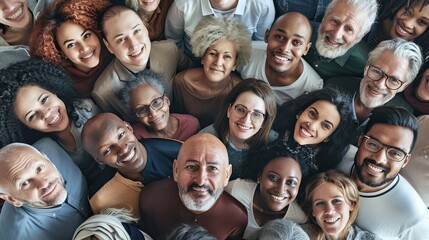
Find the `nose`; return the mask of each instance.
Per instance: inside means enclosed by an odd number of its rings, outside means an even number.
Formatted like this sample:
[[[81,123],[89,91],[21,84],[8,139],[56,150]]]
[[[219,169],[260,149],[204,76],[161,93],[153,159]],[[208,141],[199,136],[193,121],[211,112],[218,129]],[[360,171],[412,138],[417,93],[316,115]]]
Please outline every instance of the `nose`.
[[[148,116],[152,118],[156,116],[157,114],[157,110],[155,110],[151,107],[149,107],[148,110],[149,111]]]
[[[204,185],[206,183],[207,177],[207,173],[205,169],[200,169],[196,174],[195,178],[195,182],[200,186]]]
[[[325,213],[327,214],[331,214],[335,213],[335,209],[333,205],[329,202],[325,205]]]
[[[0,9],[7,13],[8,12],[12,10],[13,10],[13,5],[8,1],[2,1],[0,4]]]
[[[223,63],[223,57],[221,56],[217,56],[214,63],[217,65],[215,66],[221,66]]]
[[[248,112],[245,114],[246,115],[242,117],[242,120],[246,123],[252,122],[251,121],[251,114],[252,113]]]
[[[122,142],[124,143],[118,143],[117,145],[118,151],[118,155],[122,155],[127,153],[128,147],[126,146],[128,146],[126,142]]]
[[[89,47],[87,44],[83,43],[82,43],[80,47],[80,51],[81,53],[86,51],[90,48]]]
[[[132,51],[136,50],[135,49],[136,44],[137,46],[137,40],[133,37],[132,36],[129,40],[129,49]]]
[[[374,153],[372,158],[378,163],[382,163],[382,164],[387,162],[387,149],[384,147],[379,151],[375,153]]]
[[[343,31],[342,27],[339,27],[335,28],[332,32],[332,37],[334,38],[333,40],[343,41],[342,40],[343,35]]]
[[[38,189],[40,189],[42,192],[43,195],[44,191],[46,191],[48,186],[49,186],[49,181],[44,177],[37,177],[39,178],[34,178],[32,181],[34,182]]]
[[[384,75],[383,77],[376,81],[374,81],[374,86],[375,84],[377,88],[380,89],[387,89],[386,84],[387,78],[388,77]]]
[[[290,52],[290,50],[292,47],[292,42],[290,39],[288,42],[287,40],[283,48],[283,52]]]
[[[277,184],[276,189],[277,193],[282,194],[286,191],[287,184],[283,181],[281,181],[281,182]]]
[[[316,124],[312,122],[308,121],[310,122],[307,122],[307,126],[309,130],[314,131],[315,131],[315,128]]]

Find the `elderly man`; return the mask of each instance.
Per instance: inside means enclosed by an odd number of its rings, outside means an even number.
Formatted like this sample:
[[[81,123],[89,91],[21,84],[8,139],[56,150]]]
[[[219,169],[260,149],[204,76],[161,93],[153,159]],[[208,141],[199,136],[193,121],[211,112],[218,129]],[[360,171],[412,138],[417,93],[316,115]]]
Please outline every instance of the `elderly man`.
[[[87,184],[82,174],[66,152],[52,140],[48,138],[44,138],[35,143],[34,147],[26,144],[18,143],[9,144],[0,150],[0,197],[6,201],[0,215],[0,239],[44,239],[48,240],[71,239],[75,230],[91,213],[87,199]]]
[[[133,128],[126,122],[122,120],[117,116],[111,113],[102,113],[94,117],[87,121],[82,131],[82,143],[84,147],[94,158],[99,164],[106,165],[119,171],[112,179],[100,179],[99,189],[94,189],[95,194],[90,199],[90,203],[94,212],[98,213],[102,210],[111,207],[124,207],[131,208],[136,217],[139,215],[138,206],[138,195],[143,184],[148,184],[154,181],[172,177],[173,160],[177,157],[181,145],[178,141],[166,139],[147,139],[137,140],[133,133]]]
[[[342,171],[350,175],[356,182],[360,196],[360,205],[358,217],[356,223],[361,228],[366,229],[384,239],[426,239],[429,235],[429,212],[421,198],[413,188],[398,172],[408,164],[417,137],[418,125],[416,118],[403,108],[385,106],[374,109],[364,131],[360,136],[358,142],[358,150],[353,146],[338,167]]]
[[[164,180],[153,183],[143,189],[140,195],[140,207],[144,230],[153,237],[159,237],[178,227],[181,223],[196,224],[200,225],[207,229],[209,233],[219,239],[241,239],[247,224],[247,213],[243,205],[223,190],[228,183],[232,167],[228,162],[227,150],[222,142],[212,134],[200,133],[185,141],[173,166],[174,180]]]
[[[317,43],[311,47],[311,48],[305,59],[318,73],[325,80],[331,77],[340,76],[344,76],[361,77],[365,64],[369,50],[365,42],[361,40],[369,31],[376,18],[378,5],[376,0],[333,0],[328,6],[320,26],[315,23],[313,30],[318,29],[318,31],[313,31],[312,41]]]
[[[261,42],[256,42],[252,43],[252,57],[249,63],[239,70],[243,78],[254,78],[263,80],[269,83],[273,90],[276,96],[276,100],[279,105],[305,93],[323,88],[323,82],[320,77],[305,60],[301,57],[306,54],[311,45],[310,39],[311,37],[311,26],[307,18],[300,13],[295,12],[291,12],[283,15],[274,22],[270,30],[267,30],[265,34],[265,44]]]

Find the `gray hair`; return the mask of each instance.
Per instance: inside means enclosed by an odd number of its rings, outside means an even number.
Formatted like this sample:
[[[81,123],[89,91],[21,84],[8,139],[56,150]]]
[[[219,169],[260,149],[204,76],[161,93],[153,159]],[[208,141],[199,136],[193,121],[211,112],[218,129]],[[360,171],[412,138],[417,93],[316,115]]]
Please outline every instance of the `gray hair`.
[[[327,7],[325,12],[325,16],[330,13],[330,12],[335,6],[337,4],[342,1],[348,6],[352,9],[356,10],[357,13],[366,13],[367,17],[363,20],[363,23],[361,31],[362,36],[366,34],[366,33],[370,31],[371,27],[375,20],[377,16],[378,7],[378,3],[377,0],[332,0],[330,4]]]
[[[405,79],[406,85],[410,83],[414,80],[420,69],[423,61],[420,47],[416,44],[405,40],[400,38],[394,38],[396,39],[387,40],[380,42],[369,54],[368,58],[367,65],[371,64],[379,58],[383,52],[387,51],[391,51],[396,57],[408,60],[409,64],[408,70],[406,74],[406,81]]]
[[[285,239],[302,240],[310,240],[309,237],[299,225],[289,220],[280,219],[276,219],[268,222],[260,229],[250,236],[249,240],[281,240]]]
[[[99,213],[102,215],[107,215],[115,217],[121,222],[128,223],[137,223],[139,219],[133,216],[131,209],[123,208],[108,208],[103,210]]]
[[[197,57],[202,57],[205,53],[207,49],[217,41],[221,39],[232,41],[237,51],[237,67],[243,66],[249,62],[251,54],[251,41],[250,34],[246,27],[239,19],[233,18],[226,18],[208,17],[201,20],[195,29],[191,38],[192,53]]]

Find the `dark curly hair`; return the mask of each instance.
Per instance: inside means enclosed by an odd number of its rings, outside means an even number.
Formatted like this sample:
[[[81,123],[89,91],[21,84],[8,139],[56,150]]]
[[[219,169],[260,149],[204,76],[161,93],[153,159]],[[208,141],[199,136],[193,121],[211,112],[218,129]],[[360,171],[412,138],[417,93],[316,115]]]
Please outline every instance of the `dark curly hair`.
[[[100,37],[100,31],[98,27],[98,20],[102,12],[112,4],[107,0],[57,0],[46,7],[35,23],[29,43],[30,53],[32,57],[43,59],[49,62],[55,63],[64,67],[70,65],[70,61],[62,57],[60,48],[57,43],[56,34],[57,29],[65,22],[71,22],[80,25],[86,29],[89,29]]]
[[[0,71],[0,87],[2,90],[0,97],[0,131],[1,135],[0,142],[1,147],[13,142],[28,142],[27,134],[28,128],[16,117],[14,110],[14,103],[18,91],[21,87],[30,86],[37,86],[47,90],[55,94],[64,102],[70,121],[76,121],[78,117],[74,112],[74,102],[81,99],[80,95],[76,92],[65,70],[55,64],[36,59],[30,59],[9,66],[9,67]]]

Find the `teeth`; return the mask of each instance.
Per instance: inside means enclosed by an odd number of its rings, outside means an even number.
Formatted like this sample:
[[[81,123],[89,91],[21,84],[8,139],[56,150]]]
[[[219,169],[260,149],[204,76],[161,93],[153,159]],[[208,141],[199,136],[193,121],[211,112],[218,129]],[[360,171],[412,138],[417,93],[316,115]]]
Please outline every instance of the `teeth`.
[[[312,137],[312,134],[305,129],[303,128],[301,128],[301,131],[305,136]]]
[[[323,221],[330,223],[336,222],[339,218],[328,218],[330,219],[326,219]]]
[[[58,120],[60,116],[59,112],[58,112],[55,117],[56,118],[53,118],[51,122],[48,123],[48,125],[52,125],[56,123]]]
[[[245,130],[249,130],[253,128],[249,127],[247,127],[240,124],[237,124],[237,126],[241,129]]]
[[[23,11],[23,7],[21,6],[15,13],[8,17],[6,18],[9,20],[13,20],[17,18],[21,15]]]
[[[192,189],[196,191],[205,191],[208,190],[204,187],[193,187]]]
[[[138,55],[142,52],[142,49],[138,49],[140,50],[134,53],[130,54],[130,56],[134,57]]]
[[[282,201],[286,199],[286,197],[282,197],[271,194],[271,195],[275,200]]]
[[[397,29],[398,31],[401,35],[405,35],[409,33],[405,31],[402,27],[398,25]]]
[[[379,173],[383,171],[383,169],[382,168],[378,168],[374,166],[369,164],[368,167],[370,169],[373,171],[374,171]]]
[[[277,56],[279,55],[274,55],[275,58],[281,61],[291,61],[291,58],[287,57]]]
[[[90,52],[90,53],[85,55],[80,58],[84,59],[87,59],[92,57],[94,53],[95,52]]]
[[[130,160],[134,157],[135,153],[135,149],[133,149],[127,157],[121,161],[122,163],[126,162]]]

